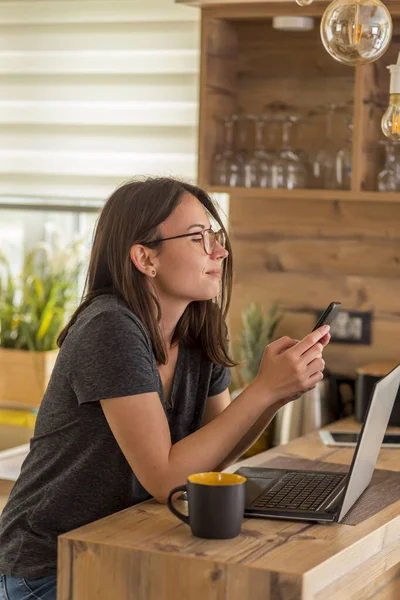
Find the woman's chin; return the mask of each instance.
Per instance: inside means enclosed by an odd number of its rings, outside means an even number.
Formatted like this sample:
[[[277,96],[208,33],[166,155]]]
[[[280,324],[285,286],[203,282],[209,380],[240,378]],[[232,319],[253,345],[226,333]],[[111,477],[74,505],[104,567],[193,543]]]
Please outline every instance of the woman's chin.
[[[196,300],[197,301],[203,301],[212,300],[218,296],[219,294],[219,288],[216,292],[215,290],[209,293],[205,293],[202,295],[197,297]]]
[[[220,293],[220,282],[217,278],[205,285],[200,283],[197,286],[193,286],[192,291],[194,291],[194,294],[190,294],[191,296],[191,301],[204,301],[211,300],[217,297]]]

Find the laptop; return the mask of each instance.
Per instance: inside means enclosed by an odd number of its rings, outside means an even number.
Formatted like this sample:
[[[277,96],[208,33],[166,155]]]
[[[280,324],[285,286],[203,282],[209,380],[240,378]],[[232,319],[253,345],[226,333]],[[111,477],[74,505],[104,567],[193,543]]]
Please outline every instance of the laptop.
[[[375,384],[350,468],[348,473],[296,470],[250,467],[242,467],[234,472],[247,477],[245,516],[321,522],[322,523],[340,522],[345,516],[370,483],[384,436],[400,384],[400,364]]]

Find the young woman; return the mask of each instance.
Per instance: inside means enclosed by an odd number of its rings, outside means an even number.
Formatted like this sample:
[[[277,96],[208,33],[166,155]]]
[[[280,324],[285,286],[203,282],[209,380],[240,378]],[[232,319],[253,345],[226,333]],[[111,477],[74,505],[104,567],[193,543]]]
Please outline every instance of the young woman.
[[[217,211],[207,194],[197,187],[171,179],[161,178],[127,183],[114,192],[105,205],[98,220],[89,266],[85,298],[60,336],[58,358],[39,411],[30,449],[0,522],[0,600],[56,600],[57,536],[63,533],[152,497],[164,504],[170,489],[185,482],[189,473],[222,470],[243,454],[264,430],[279,407],[316,385],[323,376],[322,350],[329,340],[328,328],[320,328],[299,342],[284,337],[267,346],[257,378],[231,403],[229,395],[230,367],[236,365],[229,355],[225,321],[231,293],[232,265],[229,240]],[[211,228],[211,218],[221,227],[217,232]]]

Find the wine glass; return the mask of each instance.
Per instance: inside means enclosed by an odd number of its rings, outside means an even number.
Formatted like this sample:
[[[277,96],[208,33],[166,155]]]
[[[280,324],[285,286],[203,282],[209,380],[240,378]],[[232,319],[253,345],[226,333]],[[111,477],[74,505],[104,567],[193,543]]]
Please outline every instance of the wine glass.
[[[248,137],[249,119],[248,115],[240,114],[238,117],[238,144],[237,155],[239,166],[239,185],[247,187],[252,187],[252,177],[251,166],[252,152],[248,146]]]
[[[333,138],[333,126],[335,114],[339,105],[331,103],[326,107],[317,107],[316,111],[316,115],[320,115],[325,113],[326,117],[325,132],[325,137],[323,145],[316,154],[312,162],[312,169],[314,180],[314,186],[318,189],[334,189],[336,186],[336,175],[335,177],[337,148]]]
[[[282,142],[281,149],[274,162],[272,168],[272,188],[277,189],[281,188],[288,189],[301,189],[306,187],[307,172],[306,167],[298,155],[293,149],[291,145],[291,135],[293,131],[293,124],[297,122],[299,117],[295,115],[281,117],[282,129]]]
[[[348,128],[347,133],[343,147],[337,152],[335,165],[336,185],[335,184],[336,189],[350,189],[351,185],[352,159],[352,136],[353,124],[351,116],[347,116],[344,120]]]
[[[380,171],[378,175],[378,190],[381,192],[395,192],[400,190],[400,164],[398,160],[398,154],[400,147],[400,142],[397,142],[389,140],[380,140],[378,143],[384,147],[386,156],[383,170]]]
[[[262,115],[247,115],[248,121],[254,122],[255,138],[255,149],[250,155],[245,166],[245,187],[257,187],[266,188],[271,187],[271,174],[272,158],[271,153],[265,148],[265,130],[266,118]]]
[[[306,170],[306,176],[305,187],[309,188],[313,186],[313,174],[311,161],[309,151],[305,147],[306,144],[305,139],[305,128],[311,123],[311,116],[305,116],[303,115],[298,117],[298,120],[293,123],[293,134],[294,140],[293,144],[295,153],[300,159]]]
[[[212,171],[212,183],[216,185],[235,187],[241,185],[240,178],[242,159],[240,153],[236,152],[234,145],[234,127],[239,115],[233,114],[228,116],[219,116],[215,118],[223,124],[224,130],[224,139],[222,151],[216,153],[213,158]]]

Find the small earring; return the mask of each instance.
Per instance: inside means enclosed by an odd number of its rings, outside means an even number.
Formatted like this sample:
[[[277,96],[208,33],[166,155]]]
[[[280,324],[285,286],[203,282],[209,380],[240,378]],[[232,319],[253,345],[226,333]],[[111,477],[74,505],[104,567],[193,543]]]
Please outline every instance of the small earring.
[[[152,273],[153,276],[154,274],[155,276],[156,272],[153,268]]]

